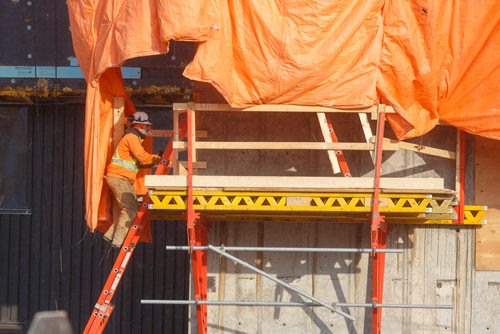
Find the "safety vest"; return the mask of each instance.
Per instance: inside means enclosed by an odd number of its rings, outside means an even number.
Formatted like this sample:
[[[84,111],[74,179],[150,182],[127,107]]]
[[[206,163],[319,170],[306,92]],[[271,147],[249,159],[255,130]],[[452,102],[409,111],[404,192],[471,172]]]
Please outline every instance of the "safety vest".
[[[132,157],[132,160],[127,160],[121,159],[119,155],[118,150],[116,150],[114,156],[113,154],[112,160],[110,164],[113,165],[122,167],[136,174],[139,170],[137,165],[137,161],[136,159]]]
[[[107,168],[107,176],[127,179],[133,183],[135,182],[140,166],[145,165],[152,164],[155,157],[155,155],[146,152],[142,144],[143,137],[140,134],[136,129],[126,129],[126,134],[122,137],[115,150],[115,152]]]

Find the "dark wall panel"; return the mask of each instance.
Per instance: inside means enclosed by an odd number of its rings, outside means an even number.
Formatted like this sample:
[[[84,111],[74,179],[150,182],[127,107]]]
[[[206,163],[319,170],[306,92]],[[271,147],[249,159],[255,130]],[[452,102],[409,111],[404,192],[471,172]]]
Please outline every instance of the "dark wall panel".
[[[27,176],[28,144],[28,108],[4,107],[0,106],[0,158],[0,176],[0,213],[27,212]]]
[[[71,37],[68,8],[65,1],[55,0],[20,1],[16,0],[0,1],[0,44],[2,48],[0,55],[0,91],[8,87],[33,87],[37,84],[37,80],[29,76],[12,78],[2,74],[1,66],[60,66],[65,67],[75,65],[69,60],[75,57]],[[132,98],[140,103],[145,103],[145,95],[156,95],[152,92],[144,92],[139,88],[146,87],[159,87],[157,95],[165,95],[162,101],[156,101],[155,104],[186,100],[183,95],[190,95],[191,82],[182,75],[183,68],[194,58],[195,47],[194,43],[180,42],[171,42],[170,48],[167,54],[129,59],[124,66],[141,67],[141,78],[126,79],[125,84],[133,91]],[[47,89],[51,92],[57,92],[67,98],[83,98],[79,94],[80,90],[85,90],[86,86],[84,79],[64,78],[63,74],[57,73],[58,78],[48,78],[43,73],[35,72],[35,76],[46,80],[39,82],[40,86]],[[181,88],[180,94],[165,94],[163,85]],[[66,87],[73,89],[73,93],[66,94],[61,90]]]
[[[29,110],[30,165],[28,179],[28,191],[33,215],[0,215],[0,326],[19,326],[24,333],[36,312],[46,310],[67,310],[75,332],[81,332],[96,301],[117,253],[104,243],[100,234],[93,235],[88,232],[84,222],[83,161],[83,128],[84,118],[83,105],[40,105]],[[116,307],[107,329],[107,333],[187,333],[187,309],[183,307],[140,305],[140,299],[187,299],[188,289],[187,255],[183,253],[167,253],[164,249],[164,244],[185,244],[186,234],[184,222],[152,222],[154,244],[139,244],[115,298]]]

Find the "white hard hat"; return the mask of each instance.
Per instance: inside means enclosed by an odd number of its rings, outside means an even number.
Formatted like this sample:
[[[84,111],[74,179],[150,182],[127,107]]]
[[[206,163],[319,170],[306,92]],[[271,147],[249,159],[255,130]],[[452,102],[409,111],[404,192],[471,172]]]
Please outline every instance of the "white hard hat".
[[[152,124],[147,113],[140,111],[138,111],[134,113],[132,117],[132,124],[141,124],[152,125]]]

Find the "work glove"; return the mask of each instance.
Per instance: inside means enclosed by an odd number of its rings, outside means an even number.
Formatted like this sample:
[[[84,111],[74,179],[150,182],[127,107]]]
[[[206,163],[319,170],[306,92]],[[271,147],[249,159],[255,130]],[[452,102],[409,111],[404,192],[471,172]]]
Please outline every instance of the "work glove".
[[[154,155],[153,159],[151,160],[153,160],[153,164],[155,165],[159,164],[161,160],[161,156],[157,155]]]

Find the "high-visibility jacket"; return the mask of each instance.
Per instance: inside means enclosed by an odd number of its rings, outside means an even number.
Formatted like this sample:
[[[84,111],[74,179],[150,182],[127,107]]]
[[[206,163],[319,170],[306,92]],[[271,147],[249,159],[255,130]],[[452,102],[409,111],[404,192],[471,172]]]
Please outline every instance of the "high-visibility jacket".
[[[121,139],[116,149],[110,164],[107,167],[107,176],[129,179],[134,184],[140,165],[152,165],[155,155],[146,152],[142,144],[144,140],[144,136],[140,132],[133,128],[126,130],[126,134]]]

